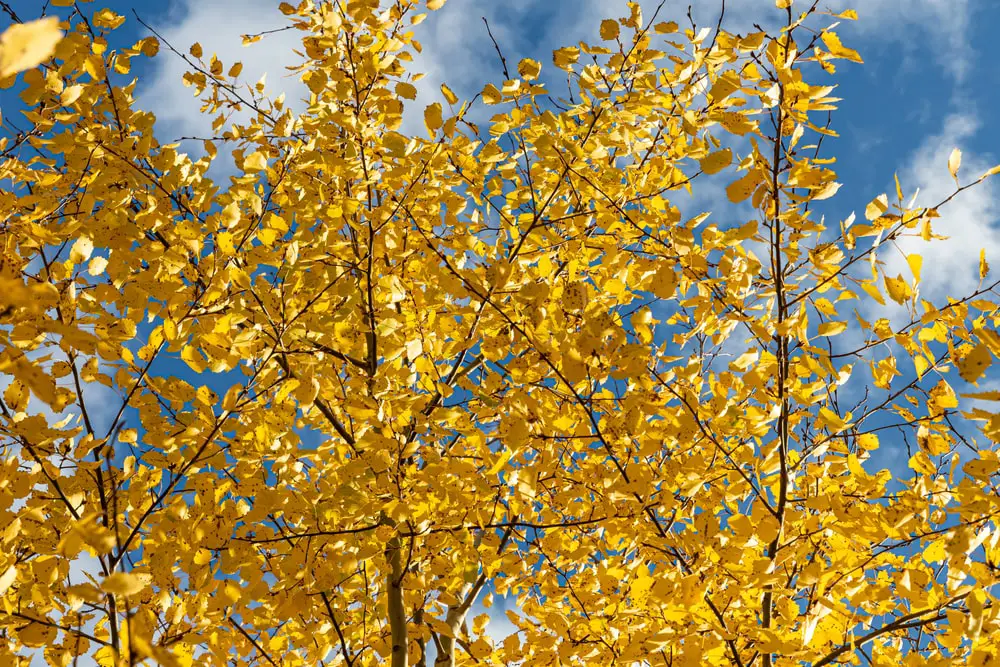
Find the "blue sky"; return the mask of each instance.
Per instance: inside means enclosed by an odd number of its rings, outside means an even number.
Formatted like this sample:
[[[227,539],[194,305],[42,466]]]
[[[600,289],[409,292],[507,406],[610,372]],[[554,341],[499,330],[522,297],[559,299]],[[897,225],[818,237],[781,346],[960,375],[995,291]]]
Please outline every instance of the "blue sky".
[[[843,100],[832,124],[842,136],[826,144],[826,155],[837,155],[838,180],[845,184],[829,209],[841,220],[853,210],[861,217],[865,204],[880,193],[892,190],[893,172],[898,172],[906,195],[921,187],[923,204],[941,200],[954,189],[945,164],[953,147],[963,150],[963,176],[972,178],[1000,161],[1000,128],[992,121],[1000,104],[1000,69],[995,66],[994,42],[1000,22],[1000,2],[991,0],[830,0],[822,4],[836,10],[854,6],[861,18],[856,24],[845,22],[839,31],[845,44],[861,52],[865,66],[840,61],[834,82]],[[417,30],[425,49],[412,68],[426,73],[415,108],[419,119],[423,105],[437,100],[437,86],[445,81],[462,97],[472,97],[486,82],[501,79],[500,67],[480,17],[486,16],[510,63],[529,56],[543,63],[543,77],[554,72],[550,65],[552,49],[595,37],[600,19],[628,14],[623,0],[449,0],[443,10],[433,13]],[[270,90],[295,98],[301,88],[281,67],[294,63],[298,32],[277,33],[246,49],[241,46],[240,35],[280,27],[284,21],[273,0],[103,0],[84,6],[94,10],[107,6],[129,19],[116,38],[126,45],[146,34],[133,16],[132,9],[183,53],[194,42],[200,42],[208,55],[215,51],[227,65],[241,59],[247,81],[253,82],[267,70]],[[987,182],[950,204],[936,230],[952,239],[932,246],[912,245],[906,251],[925,254],[923,293],[939,302],[947,293],[964,294],[975,288],[979,248],[985,247],[989,261],[1000,269],[1000,208],[996,183]],[[153,62],[136,62],[140,106],[157,114],[160,140],[207,135],[208,121],[198,113],[198,103],[181,83],[184,65],[164,48]],[[771,0],[729,0],[725,27],[732,32],[748,32],[755,23],[778,19]],[[693,0],[698,26],[715,26],[719,0]],[[688,0],[667,0],[660,16],[684,24]],[[16,0],[9,4],[25,19],[37,16],[40,0]],[[702,194],[688,206],[711,210],[714,196],[725,200],[721,190]],[[11,91],[0,91],[0,106],[7,117],[19,106]],[[903,260],[891,254],[885,262],[905,273]],[[643,2],[648,15],[657,3]]]

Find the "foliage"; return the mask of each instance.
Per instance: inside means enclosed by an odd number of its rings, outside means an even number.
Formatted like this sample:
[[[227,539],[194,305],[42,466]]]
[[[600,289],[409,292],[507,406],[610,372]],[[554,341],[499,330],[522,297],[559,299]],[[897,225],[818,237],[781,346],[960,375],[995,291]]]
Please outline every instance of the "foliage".
[[[157,55],[159,39],[113,45],[123,17],[74,5],[57,42],[52,21],[11,28],[2,43],[5,86],[17,84],[26,109],[0,141],[3,224],[1,368],[4,373],[0,483],[0,663],[25,665],[33,651],[63,667],[88,654],[101,664],[226,665],[524,664],[821,665],[864,660],[877,665],[986,665],[997,661],[1000,626],[995,603],[1000,417],[980,408],[959,412],[957,390],[982,378],[1000,347],[994,289],[984,257],[977,292],[933,304],[920,296],[921,258],[909,255],[910,276],[888,274],[884,260],[903,236],[933,240],[938,207],[912,208],[901,189],[867,203],[864,222],[823,223],[824,200],[848,201],[824,152],[836,65],[862,61],[829,27],[836,20],[810,3],[777,0],[777,29],[744,35],[644,18],[638,6],[600,24],[601,42],[558,49],[551,66],[525,59],[466,103],[448,89],[423,111],[426,135],[403,132],[420,80],[408,73],[421,9],[414,0],[302,3],[281,7],[302,38],[301,76],[310,97],[294,108],[195,45],[182,57],[216,132],[197,159],[155,138],[154,114],[136,108],[130,61]],[[472,607],[513,595],[516,634],[493,638]],[[681,196],[720,185],[730,199],[720,214],[681,215]],[[947,164],[959,193],[989,175],[962,184],[957,151]],[[909,464],[876,471],[874,451]],[[566,100],[542,81],[567,78]]]

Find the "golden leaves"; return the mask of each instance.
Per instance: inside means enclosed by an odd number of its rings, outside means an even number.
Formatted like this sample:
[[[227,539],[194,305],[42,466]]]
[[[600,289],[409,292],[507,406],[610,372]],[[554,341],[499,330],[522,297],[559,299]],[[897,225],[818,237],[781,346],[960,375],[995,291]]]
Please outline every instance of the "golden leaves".
[[[828,31],[823,31],[820,36],[822,41],[829,51],[832,56],[849,60],[858,63],[864,63],[857,51],[845,47],[841,42],[839,36],[832,32]]]
[[[482,90],[481,95],[484,102],[488,105],[494,105],[502,102],[502,93],[492,84],[487,84]]]
[[[986,372],[992,363],[992,356],[988,347],[984,343],[979,343],[974,347],[959,361],[958,366],[960,377],[967,382],[976,383]]]
[[[727,111],[719,114],[718,121],[722,127],[731,133],[740,136],[744,135],[754,130],[755,125],[745,113]]]
[[[618,22],[610,19],[606,19],[601,22],[600,27],[600,35],[601,39],[608,41],[617,39],[619,35],[620,29]]]
[[[751,197],[754,193],[759,185],[763,182],[763,177],[758,169],[752,169],[741,178],[729,184],[726,189],[728,200],[734,203],[740,203]]]
[[[1000,419],[979,405],[968,406],[980,455],[961,470],[978,484],[957,483],[956,395],[944,378],[987,383],[999,343],[993,294],[915,302],[925,260],[914,253],[891,265],[884,253],[936,214],[878,197],[864,209],[868,223],[828,224],[810,203],[843,191],[823,143],[834,85],[808,63],[855,55],[807,14],[775,38],[654,25],[670,42],[644,34],[638,4],[627,19],[604,21],[601,43],[556,50],[557,76],[533,59],[519,61],[515,79],[481,88],[485,104],[511,102],[480,129],[446,85],[437,104],[413,109],[421,77],[409,74],[414,18],[385,4],[292,2],[281,6],[304,34],[302,79],[316,99],[294,114],[258,87],[250,120],[230,118],[231,92],[198,73],[189,76],[235,153],[238,175],[212,182],[205,172],[223,144],[209,140],[204,161],[157,143],[126,88],[111,90],[128,130],[123,139],[98,87],[74,82],[121,70],[145,45],[92,44],[75,31],[57,78],[29,74],[47,112],[37,137],[66,162],[5,162],[13,187],[0,290],[5,299],[3,428],[19,447],[0,464],[0,484],[19,510],[2,537],[5,550],[36,554],[0,575],[0,587],[40,621],[91,607],[106,617],[110,594],[129,597],[129,643],[139,659],[169,660],[159,628],[177,629],[177,665],[210,651],[246,658],[252,648],[235,621],[276,661],[317,664],[328,654],[367,647],[388,663],[401,630],[414,657],[429,626],[460,637],[483,662],[604,664],[642,660],[653,647],[672,646],[676,664],[727,664],[727,638],[703,629],[713,619],[703,591],[723,608],[733,644],[816,664],[850,632],[840,620],[886,618],[885,599],[922,605],[941,546],[892,548],[954,521],[944,559],[965,549],[960,523],[982,521],[980,490],[999,467],[991,442],[1000,438]],[[477,582],[501,595],[518,586],[528,634],[493,646],[482,618],[466,626],[443,622]],[[63,561],[96,553],[130,569],[89,584],[62,587]],[[725,200],[700,215],[677,189],[704,196],[703,178],[731,168]],[[918,446],[907,470],[877,470],[876,450],[892,462],[913,430]],[[25,621],[9,632],[11,642],[50,641],[42,623]],[[73,402],[123,418],[106,437]],[[549,81],[568,76],[571,100],[534,100]],[[403,110],[423,117],[433,142],[403,134]],[[701,556],[690,574],[661,565],[672,550]],[[597,611],[586,620],[564,595],[570,582]],[[613,656],[602,643],[571,641],[586,634],[625,638]],[[396,581],[405,612],[394,623],[385,612]],[[429,601],[423,621],[405,611],[419,600]],[[814,586],[817,593],[808,611],[794,601]],[[979,551],[967,566],[990,581]],[[766,595],[778,620],[761,627]],[[205,71],[222,78],[223,64],[211,59]],[[31,401],[32,391],[53,400],[52,409]],[[871,278],[854,270],[871,258]],[[994,401],[992,389],[969,396]]]
[[[912,297],[913,293],[910,287],[900,274],[895,277],[884,276],[884,283],[888,294],[891,299],[897,303],[903,304]]]
[[[151,580],[150,575],[128,572],[113,572],[103,579],[101,585],[101,589],[107,593],[120,596],[129,596],[136,595],[148,586]]]
[[[567,71],[571,71],[573,66],[577,61],[581,51],[575,47],[564,47],[553,51],[553,62],[556,67]]]
[[[438,129],[440,129],[443,123],[442,114],[442,105],[439,103],[434,103],[427,106],[424,111],[424,119],[425,125],[432,137]]]
[[[267,158],[261,151],[255,151],[245,158],[243,164],[244,171],[249,172],[254,172],[264,170],[267,168]]]
[[[537,79],[541,70],[541,65],[539,62],[532,59],[522,59],[518,65],[518,71],[522,78],[529,81]]]
[[[40,19],[12,25],[0,35],[0,79],[38,66],[48,60],[52,55],[63,34],[59,27],[59,19],[52,16]]]
[[[700,169],[708,174],[714,174],[719,172],[730,165],[732,161],[732,150],[727,148],[712,153],[699,160]]]
[[[866,207],[865,212],[866,219],[870,221],[874,221],[885,213],[888,209],[888,200],[887,195],[883,193],[870,202]]]
[[[395,85],[395,91],[397,95],[403,98],[412,100],[416,99],[417,93],[417,89],[412,83],[400,82]]]
[[[563,292],[562,304],[565,309],[571,312],[579,312],[585,309],[587,302],[587,286],[577,281],[566,286]]]
[[[3,596],[6,592],[16,580],[17,576],[17,569],[15,565],[10,565],[0,576],[0,596]]]
[[[817,329],[818,336],[834,336],[842,333],[847,330],[848,326],[846,322],[830,321],[832,322],[825,322],[819,325]]]
[[[447,85],[442,83],[440,87],[441,92],[448,104],[453,105],[458,102],[458,97]]]

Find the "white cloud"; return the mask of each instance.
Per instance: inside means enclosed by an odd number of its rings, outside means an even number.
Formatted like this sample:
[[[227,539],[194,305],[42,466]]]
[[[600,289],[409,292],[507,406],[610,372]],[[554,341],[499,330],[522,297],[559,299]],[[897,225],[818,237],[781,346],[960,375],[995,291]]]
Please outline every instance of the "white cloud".
[[[521,58],[533,57],[551,71],[551,50],[581,40],[595,40],[600,19],[627,15],[625,0],[584,0],[572,3],[547,0],[451,0],[440,10],[431,13],[414,31],[424,48],[409,66],[410,72],[423,72],[418,101],[410,104],[404,117],[404,131],[423,134],[422,109],[428,103],[440,100],[439,85],[445,82],[463,98],[468,100],[487,82],[502,79],[501,67],[482,20],[485,16],[513,71]],[[182,53],[195,41],[204,45],[207,57],[215,52],[227,67],[238,60],[244,63],[243,81],[253,84],[266,72],[270,93],[286,92],[293,106],[304,91],[303,85],[284,68],[299,62],[292,50],[299,47],[300,31],[290,30],[267,35],[260,43],[244,48],[239,35],[260,32],[287,25],[272,0],[178,0],[175,10],[153,27]],[[971,55],[965,39],[971,17],[971,0],[867,0],[861,4],[845,0],[831,0],[823,5],[836,11],[857,4],[862,18],[854,28],[864,40],[892,41],[912,53],[918,44],[935,45],[932,54],[957,79],[966,72]],[[156,60],[151,81],[139,91],[139,105],[157,114],[162,139],[211,135],[210,118],[200,112],[200,103],[180,81],[188,66],[166,50]],[[748,32],[756,21],[770,28],[781,16],[767,1],[729,1],[724,25],[730,32]],[[658,19],[676,21],[686,27],[689,3],[693,18],[699,26],[715,26],[721,2],[666,0]],[[647,21],[658,2],[643,0]],[[552,79],[552,92],[558,96],[560,76]],[[481,120],[490,113],[480,108],[473,120]]]
[[[920,287],[921,295],[938,305],[943,304],[946,296],[962,297],[975,291],[979,285],[978,269],[980,249],[984,249],[988,261],[1000,262],[1000,229],[995,225],[1000,217],[995,181],[988,180],[960,194],[940,210],[941,217],[933,221],[932,228],[936,234],[947,236],[947,240],[924,241],[918,237],[907,237],[896,244],[898,251],[887,247],[882,253],[888,274],[910,276],[903,254],[916,253],[923,257],[923,277]],[[947,170],[948,156],[956,146],[964,151],[959,175],[961,182],[966,183],[976,178],[993,165],[988,157],[974,151],[970,143],[979,125],[974,116],[953,113],[946,119],[940,134],[930,137],[914,151],[911,163],[899,176],[905,189],[921,188],[916,201],[916,206],[930,206],[941,202],[955,191],[956,185]]]
[[[973,9],[971,0],[866,0],[862,2],[847,0],[836,0],[837,8],[856,7],[859,15],[858,29],[866,37],[873,40],[891,39],[902,47],[912,66],[924,67],[924,57],[914,58],[915,53],[923,49],[957,80],[961,81],[968,72],[973,54],[968,38]]]
[[[273,0],[178,0],[171,13],[161,21],[150,25],[180,53],[187,54],[189,47],[196,42],[203,46],[206,62],[215,53],[227,69],[237,61],[243,63],[242,82],[252,86],[263,76],[267,75],[267,92],[275,97],[283,91],[292,107],[303,95],[304,87],[295,74],[285,68],[299,63],[301,59],[292,50],[301,50],[301,31],[287,30],[263,36],[261,41],[246,47],[242,45],[242,34],[253,34],[286,26],[288,22]],[[138,106],[156,114],[159,138],[168,141],[184,136],[210,137],[212,117],[200,111],[201,101],[182,82],[183,74],[190,69],[187,64],[163,45],[160,55],[153,61],[153,74],[138,93]],[[248,118],[245,110],[241,118]]]

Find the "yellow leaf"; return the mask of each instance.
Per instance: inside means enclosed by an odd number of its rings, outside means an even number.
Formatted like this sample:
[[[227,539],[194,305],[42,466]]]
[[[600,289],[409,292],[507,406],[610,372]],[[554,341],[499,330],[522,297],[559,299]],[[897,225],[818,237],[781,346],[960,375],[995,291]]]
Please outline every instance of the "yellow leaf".
[[[227,580],[222,587],[221,594],[225,601],[230,605],[239,602],[242,596],[242,590],[240,586],[233,582]]]
[[[490,105],[499,104],[502,100],[502,93],[492,84],[487,84],[484,88],[481,94],[485,104]]]
[[[0,36],[0,79],[33,68],[48,60],[52,55],[63,34],[59,27],[59,19],[52,16],[13,25]]]
[[[150,580],[149,575],[123,572],[113,572],[104,579],[101,585],[101,589],[110,594],[124,596],[129,596],[138,594],[148,585]]]
[[[759,352],[756,350],[749,350],[729,364],[730,370],[745,371],[758,361],[759,357]]]
[[[988,391],[964,393],[960,395],[964,398],[970,398],[978,400],[993,401],[1000,401],[1000,390],[992,390]]]
[[[266,157],[259,151],[256,151],[244,159],[243,168],[245,172],[251,172],[260,171],[266,169],[267,163]]]
[[[730,201],[734,203],[739,203],[744,201],[752,195],[762,180],[759,173],[755,168],[744,176],[727,186],[727,195]]]
[[[441,84],[440,89],[444,97],[449,104],[455,104],[458,100],[457,96],[446,84]]]
[[[834,433],[842,432],[849,424],[833,411],[823,406],[819,411],[817,421],[823,426],[830,429]]]
[[[235,202],[231,202],[224,207],[221,216],[221,220],[222,226],[228,229],[235,225],[240,220],[241,216],[240,208]]]
[[[947,556],[946,544],[944,540],[939,539],[932,542],[925,548],[922,554],[923,559],[929,563],[936,563],[944,560]]]
[[[432,135],[437,130],[443,125],[442,114],[442,105],[439,103],[435,103],[425,107],[424,115],[425,125]]]
[[[877,285],[872,281],[864,281],[861,285],[862,289],[878,303],[881,305],[885,305],[885,301],[882,296]]]
[[[2,596],[10,587],[16,579],[17,572],[15,565],[10,565],[6,571],[0,576],[0,596]]]
[[[196,42],[196,43],[192,44],[188,52],[195,58],[201,58],[203,54],[203,50],[200,44]]]
[[[864,63],[860,56],[856,51],[843,46],[839,38],[834,32],[824,31],[821,34],[821,38],[832,56],[859,63]]]
[[[714,152],[701,159],[699,163],[701,170],[707,174],[715,174],[731,164],[732,160],[732,152],[729,148]]]
[[[57,628],[52,625],[35,622],[30,622],[25,626],[17,628],[17,636],[23,644],[29,647],[38,648],[51,644],[56,637],[57,633]]]
[[[205,365],[203,357],[195,347],[191,346],[185,346],[181,351],[181,357],[193,371],[200,373],[205,370]]]
[[[869,451],[878,449],[879,445],[879,440],[877,435],[873,433],[867,433],[857,436],[857,444],[859,448]]]
[[[983,375],[992,363],[992,357],[988,348],[984,343],[979,343],[957,364],[961,378],[967,382],[974,383]]]
[[[677,273],[672,266],[665,263],[660,265],[653,279],[652,291],[655,296],[662,299],[668,299],[674,297],[678,283]]]
[[[526,80],[533,80],[537,78],[540,72],[541,66],[538,61],[531,59],[522,59],[518,66],[518,71],[522,78]]]
[[[948,161],[948,171],[958,184],[958,172],[961,164],[962,154],[958,148],[954,148],[949,156]]]
[[[68,86],[60,93],[60,103],[64,106],[68,106],[74,103],[80,96],[83,90],[83,86],[79,84]]]
[[[829,182],[821,188],[813,191],[812,200],[823,200],[828,199],[835,195],[842,185],[840,182]]]
[[[572,65],[576,63],[579,57],[580,51],[577,47],[565,47],[553,51],[553,63],[561,69],[568,71],[572,69]]]
[[[216,246],[219,251],[226,255],[230,255],[234,254],[236,250],[234,245],[233,234],[229,232],[219,232],[216,237]]]
[[[81,263],[89,259],[93,250],[93,242],[89,237],[81,236],[73,245],[70,252],[70,260],[75,264]]]
[[[600,25],[600,37],[604,40],[614,40],[619,36],[620,30],[618,22],[611,19],[604,19]]]
[[[936,471],[932,461],[926,453],[922,451],[917,451],[909,460],[908,464],[911,469],[920,474],[934,474]]]
[[[905,257],[914,277],[914,284],[919,283],[921,277],[922,261],[921,255],[915,254],[910,254]]]
[[[505,448],[497,460],[487,473],[487,476],[492,476],[498,473],[507,463],[511,458],[513,454],[513,449],[509,448]]]
[[[16,412],[22,412],[26,410],[30,399],[30,394],[26,386],[21,381],[14,379],[3,392],[4,401]]]
[[[416,98],[417,90],[415,86],[409,83],[401,82],[398,82],[395,87],[396,94],[401,97],[412,100]]]
[[[943,437],[936,433],[932,433],[926,424],[922,424],[918,427],[917,436],[917,442],[921,450],[931,456],[939,456],[948,452],[950,448],[949,442]]]
[[[427,0],[427,5],[426,5],[429,10],[438,10],[442,8],[447,0]]]
[[[981,281],[985,279],[988,274],[989,270],[989,266],[986,261],[985,254],[985,248],[982,248],[980,252],[979,269],[979,276]]]
[[[912,296],[912,291],[907,283],[903,279],[901,274],[894,278],[887,276],[884,277],[884,281],[887,292],[892,300],[897,303],[902,304]]]
[[[866,207],[865,212],[866,220],[873,221],[885,213],[888,209],[888,200],[887,195],[883,193],[870,202]]]
[[[775,0],[775,4],[778,9],[784,9],[788,8],[792,6],[793,0]]]
[[[913,359],[915,367],[915,371],[918,378],[921,378],[930,366],[930,362],[922,355],[918,355]]]
[[[91,584],[87,583],[68,586],[66,590],[69,595],[91,603],[98,603],[103,597],[101,591]]]
[[[951,387],[946,380],[941,379],[930,392],[928,403],[930,407],[936,407],[942,410],[958,407],[958,398]]]
[[[846,322],[833,321],[831,322],[824,322],[818,326],[818,336],[834,336],[844,332],[848,327]]]
[[[88,265],[88,274],[92,276],[97,276],[104,272],[108,263],[108,259],[98,256],[91,259]]]

